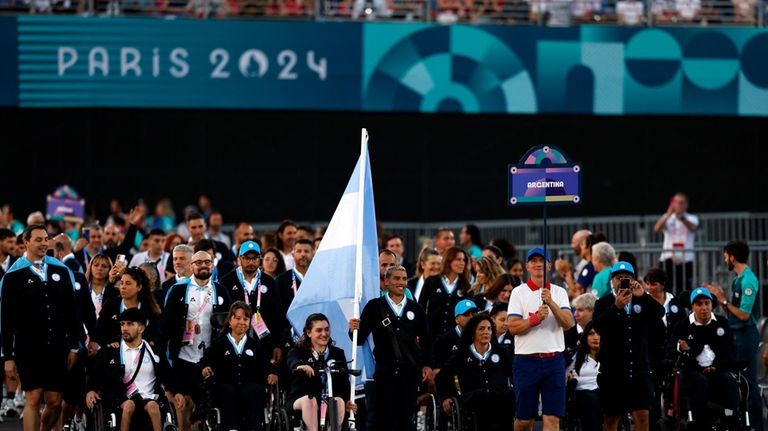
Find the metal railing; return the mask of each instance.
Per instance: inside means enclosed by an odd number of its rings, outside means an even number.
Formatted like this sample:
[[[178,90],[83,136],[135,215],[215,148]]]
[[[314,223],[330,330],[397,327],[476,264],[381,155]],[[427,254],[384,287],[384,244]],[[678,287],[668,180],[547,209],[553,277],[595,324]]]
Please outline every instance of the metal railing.
[[[203,19],[230,18],[256,18],[260,17],[320,20],[384,20],[451,23],[494,24],[527,24],[553,26],[568,26],[582,24],[616,24],[629,26],[686,25],[738,25],[763,27],[768,13],[767,0],[354,0],[0,0],[0,14],[68,14],[86,16],[122,16],[184,17]]]

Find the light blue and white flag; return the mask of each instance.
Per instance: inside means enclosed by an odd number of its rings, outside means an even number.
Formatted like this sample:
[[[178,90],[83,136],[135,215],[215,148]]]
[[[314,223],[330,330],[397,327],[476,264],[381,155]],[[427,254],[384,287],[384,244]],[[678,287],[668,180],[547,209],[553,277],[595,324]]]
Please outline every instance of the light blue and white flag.
[[[370,164],[367,151],[367,131],[363,128],[361,140],[361,155],[305,277],[288,310],[287,316],[297,334],[301,334],[307,316],[313,313],[323,313],[329,318],[331,335],[337,346],[344,350],[348,360],[357,358],[358,349],[352,350],[352,343],[347,335],[349,318],[359,317],[360,310],[370,300],[379,297],[378,242]],[[364,363],[365,375],[373,376],[372,342],[371,338],[360,350]],[[363,368],[358,364],[352,364],[357,368]]]

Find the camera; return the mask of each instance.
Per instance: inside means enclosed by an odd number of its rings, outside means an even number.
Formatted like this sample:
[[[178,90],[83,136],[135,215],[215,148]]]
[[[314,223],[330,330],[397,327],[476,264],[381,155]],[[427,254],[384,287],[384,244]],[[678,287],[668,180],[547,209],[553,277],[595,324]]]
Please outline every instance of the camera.
[[[628,278],[622,278],[620,281],[620,289],[625,290],[629,290],[630,288],[630,279]]]

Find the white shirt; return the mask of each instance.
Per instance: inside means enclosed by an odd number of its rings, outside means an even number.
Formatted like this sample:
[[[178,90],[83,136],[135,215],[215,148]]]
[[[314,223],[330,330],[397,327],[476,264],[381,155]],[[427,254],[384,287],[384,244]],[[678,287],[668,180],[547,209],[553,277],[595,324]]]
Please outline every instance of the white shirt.
[[[459,277],[455,277],[457,278],[451,283],[446,276],[442,276],[441,278],[443,285],[448,293],[451,294],[455,291],[457,283],[458,283]]]
[[[386,294],[385,297],[387,302],[394,312],[398,317],[401,317],[405,306],[406,304],[407,299],[404,295],[400,303],[394,303],[394,301],[390,298],[389,294]]]
[[[284,253],[280,251],[281,254],[285,263],[286,269],[286,270],[290,270],[294,268],[295,266],[295,262],[292,256],[292,253]]]
[[[695,231],[690,231],[686,225],[673,214],[666,220],[663,236],[663,247],[666,251],[661,254],[660,261],[664,261],[668,259],[673,259],[676,263],[691,262],[695,259],[693,251],[679,252],[673,251],[673,249],[685,249],[689,250],[694,247]],[[692,224],[697,227],[699,226],[699,220],[697,216],[690,214],[686,212],[683,217]]]
[[[148,343],[144,340],[137,348],[130,348],[125,341],[121,341],[121,355],[125,369],[125,377],[130,379],[134,374],[142,345],[147,346],[138,375],[134,381],[139,391],[139,393],[143,399],[157,399],[158,397],[154,390],[156,377],[151,357],[155,356]]]
[[[155,263],[158,271],[159,277],[160,278],[159,283],[161,284],[166,281],[165,268],[166,270],[166,264],[170,255],[168,252],[163,252],[159,260],[154,260],[150,258],[148,251],[144,251],[136,254],[132,258],[128,266],[138,266],[144,263]]]
[[[10,255],[7,255],[6,258],[0,265],[5,273],[8,269],[10,264]]]
[[[594,390],[598,389],[597,378],[600,367],[599,363],[587,355],[578,374],[574,376],[577,380],[577,384],[575,390]],[[575,359],[569,366],[566,372],[567,374],[575,369]]]
[[[418,301],[424,284],[425,278],[422,274],[417,281],[413,295],[415,300]]]
[[[565,350],[563,328],[559,325],[551,312],[538,326],[530,328],[526,334],[515,335],[515,354],[528,354],[561,352]],[[519,317],[528,320],[529,313],[536,312],[542,304],[541,295],[541,289],[533,291],[526,282],[512,290],[509,301],[508,312],[509,317]],[[560,309],[571,310],[566,289],[551,283],[551,290],[552,298]]]
[[[208,348],[211,343],[211,326],[210,319],[213,307],[213,286],[210,278],[202,290],[197,284],[198,279],[192,277],[187,288],[188,300],[188,309],[186,319],[195,321],[200,328],[200,334],[195,334],[193,345],[182,345],[179,355],[180,359],[193,363],[198,363],[202,358],[204,350],[199,348],[202,342]]]
[[[245,292],[249,294],[253,292],[256,288],[258,279],[259,279],[258,274],[254,276],[250,282],[246,278],[243,272],[241,267],[237,267],[236,270],[240,277],[239,277],[244,285]]]

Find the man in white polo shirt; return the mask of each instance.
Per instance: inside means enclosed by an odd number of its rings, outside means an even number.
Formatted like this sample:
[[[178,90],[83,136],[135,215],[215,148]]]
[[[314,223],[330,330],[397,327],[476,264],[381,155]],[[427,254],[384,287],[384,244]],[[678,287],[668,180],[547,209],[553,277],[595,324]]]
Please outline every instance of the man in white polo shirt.
[[[544,282],[545,269],[548,274],[551,270],[551,265],[542,248],[537,247],[530,250],[527,255],[526,269],[530,275],[528,281],[513,290],[509,300],[508,315],[508,331],[515,336],[515,359],[513,365],[516,399],[516,408],[515,431],[531,431],[538,412],[538,402],[541,395],[544,431],[554,431],[559,429],[559,418],[565,415],[565,363],[562,353],[565,347],[563,331],[573,326],[573,318],[566,289],[559,286]]]

